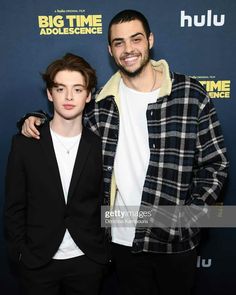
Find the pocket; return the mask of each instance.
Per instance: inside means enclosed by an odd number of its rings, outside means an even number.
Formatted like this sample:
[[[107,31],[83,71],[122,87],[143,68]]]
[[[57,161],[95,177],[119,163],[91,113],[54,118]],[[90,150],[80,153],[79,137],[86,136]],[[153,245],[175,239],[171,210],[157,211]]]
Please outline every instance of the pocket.
[[[166,228],[152,228],[150,233],[150,237],[151,237],[161,242],[168,243],[178,241],[180,241],[181,234],[179,230],[179,228],[175,227],[177,228],[164,227]]]
[[[185,228],[181,227],[169,228],[165,227],[167,228],[152,228],[149,236],[161,242],[168,243],[183,242],[189,240],[200,232],[200,229],[198,228]]]
[[[199,234],[200,230],[199,228],[193,227],[186,228],[182,227],[181,229],[180,227],[180,241],[185,241],[190,239],[196,235]]]

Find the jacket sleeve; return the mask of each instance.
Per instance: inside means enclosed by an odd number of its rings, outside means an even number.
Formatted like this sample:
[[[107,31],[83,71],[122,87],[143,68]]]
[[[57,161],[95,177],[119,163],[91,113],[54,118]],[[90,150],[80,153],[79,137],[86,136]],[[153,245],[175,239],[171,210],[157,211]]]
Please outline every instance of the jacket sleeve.
[[[41,119],[41,123],[42,125],[45,121],[50,120],[50,115],[45,112],[41,110],[36,110],[38,111],[31,112],[24,115],[17,123],[17,126],[19,133],[21,130],[25,120],[31,116],[33,116]]]
[[[207,97],[207,101],[203,106],[200,112],[198,126],[197,141],[195,157],[195,162],[193,170],[193,174],[190,203],[198,205],[213,205],[219,196],[224,183],[227,176],[228,162],[226,154],[226,150],[220,124],[218,120],[216,112],[211,100]]]
[[[10,258],[14,261],[19,261],[21,254],[21,248],[23,245],[25,240],[26,222],[26,177],[24,172],[24,168],[22,160],[20,154],[17,142],[17,137],[13,137],[11,149],[9,154],[6,173],[5,186],[5,191],[6,199],[5,197],[4,220],[5,234],[6,238],[8,251]]]
[[[95,100],[95,98],[93,98],[86,106],[85,111],[84,109],[83,119],[84,125],[97,135],[100,136],[101,136],[99,130],[99,109],[98,105]]]
[[[208,206],[213,204],[217,201],[224,183],[227,177],[227,172],[229,164],[226,154],[226,150],[220,124],[218,120],[216,112],[212,102],[207,96],[205,102],[200,109],[200,113],[199,117],[198,126],[197,141],[195,157],[195,162],[193,170],[193,175],[192,184],[190,190],[190,197],[187,201],[184,207],[182,207],[180,222],[182,226],[188,227],[195,226],[193,227],[204,225],[204,221],[208,220],[212,216]]]

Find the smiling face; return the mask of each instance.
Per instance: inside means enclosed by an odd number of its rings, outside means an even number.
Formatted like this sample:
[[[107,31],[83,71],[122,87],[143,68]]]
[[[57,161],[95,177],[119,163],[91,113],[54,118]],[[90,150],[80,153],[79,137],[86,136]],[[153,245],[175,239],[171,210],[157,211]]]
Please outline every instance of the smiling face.
[[[83,76],[80,72],[76,71],[63,70],[58,72],[55,76],[54,81],[54,85],[51,90],[47,90],[48,98],[53,103],[54,107],[54,118],[62,118],[67,120],[71,120],[82,116],[83,111],[86,103],[88,103],[91,99],[91,93],[89,93],[85,85],[85,80]]]
[[[152,32],[148,38],[141,23],[139,20],[133,20],[129,22],[125,22],[117,24],[112,24],[110,32],[110,40],[109,51],[111,55],[114,59],[117,65],[123,74],[130,77],[134,77],[141,73],[150,60],[150,49],[152,48],[154,39],[152,34]]]

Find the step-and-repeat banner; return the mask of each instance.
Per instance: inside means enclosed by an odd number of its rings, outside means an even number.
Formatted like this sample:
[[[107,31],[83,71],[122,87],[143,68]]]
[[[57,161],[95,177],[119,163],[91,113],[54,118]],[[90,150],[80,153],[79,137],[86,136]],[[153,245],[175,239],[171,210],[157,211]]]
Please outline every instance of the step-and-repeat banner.
[[[0,294],[17,295],[17,281],[14,271],[10,269],[7,259],[3,231],[2,211],[4,200],[4,178],[6,162],[12,135],[17,131],[16,122],[24,114],[30,111],[40,109],[49,110],[43,84],[40,74],[51,61],[69,52],[84,56],[96,70],[98,77],[98,87],[102,86],[114,71],[115,67],[108,54],[107,47],[107,27],[110,20],[118,11],[129,8],[139,10],[148,18],[152,30],[155,36],[155,45],[151,55],[155,59],[165,58],[173,71],[184,73],[197,78],[206,88],[216,107],[221,122],[230,161],[230,176],[219,201],[219,205],[236,205],[236,154],[235,150],[236,142],[235,119],[236,102],[235,69],[236,40],[235,36],[236,20],[236,1],[232,0],[178,0],[152,0],[146,1],[124,0],[115,1],[105,0],[98,1],[82,0],[33,1],[1,0],[0,7],[0,36],[1,40],[0,53],[0,107],[0,204],[1,208],[0,231]],[[236,230],[232,228],[214,228],[203,230],[203,241],[199,250],[197,265],[197,280],[195,294],[233,295],[236,291],[235,269],[236,259]],[[115,275],[111,274],[105,282],[103,294],[115,293],[116,285]]]

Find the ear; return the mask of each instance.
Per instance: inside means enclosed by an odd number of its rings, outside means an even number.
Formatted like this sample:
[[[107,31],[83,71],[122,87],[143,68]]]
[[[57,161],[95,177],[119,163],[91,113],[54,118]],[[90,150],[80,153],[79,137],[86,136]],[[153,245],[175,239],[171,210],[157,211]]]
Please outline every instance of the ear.
[[[92,97],[91,92],[90,92],[87,97],[86,99],[86,103],[90,102],[91,98]]]
[[[111,56],[113,56],[112,52],[111,47],[112,46],[108,45],[108,50]]]
[[[49,90],[50,89],[47,89],[47,93],[48,99],[49,101],[53,102],[53,99],[51,94]]]
[[[152,32],[151,31],[149,38],[148,37],[149,43],[149,48],[150,50],[153,46],[154,42],[154,36]]]

